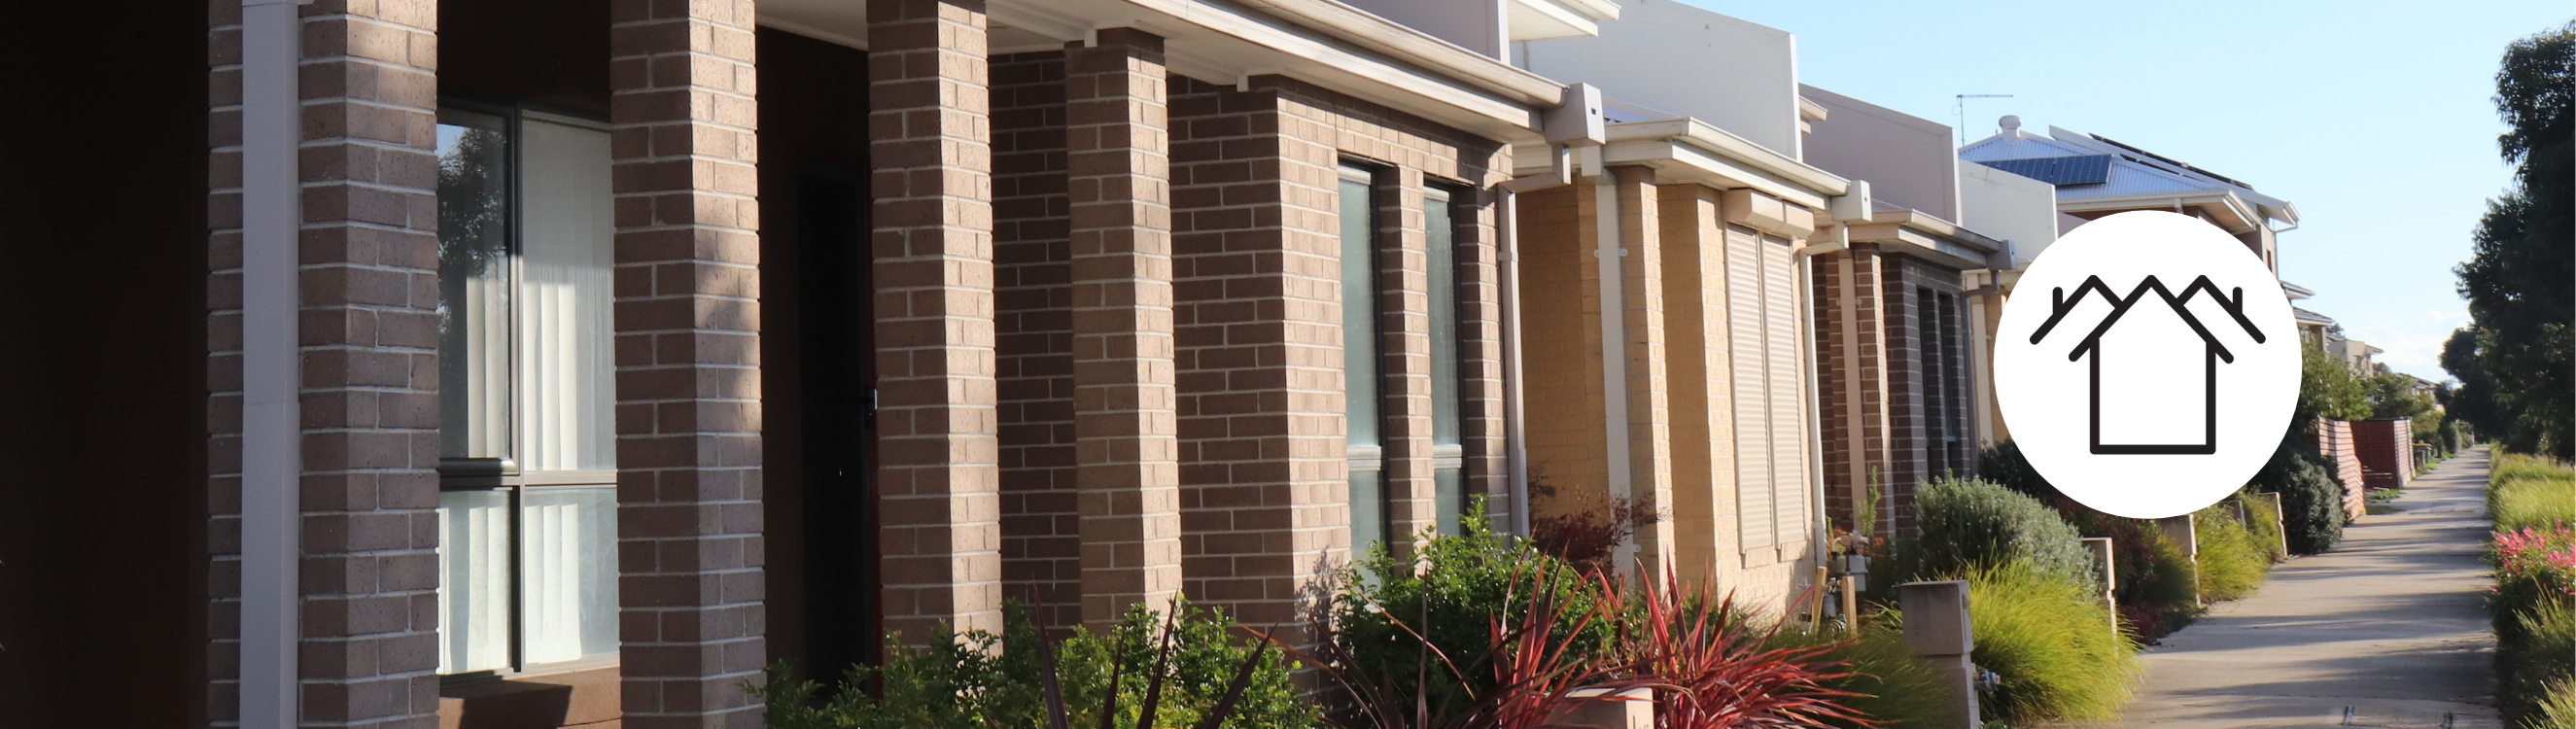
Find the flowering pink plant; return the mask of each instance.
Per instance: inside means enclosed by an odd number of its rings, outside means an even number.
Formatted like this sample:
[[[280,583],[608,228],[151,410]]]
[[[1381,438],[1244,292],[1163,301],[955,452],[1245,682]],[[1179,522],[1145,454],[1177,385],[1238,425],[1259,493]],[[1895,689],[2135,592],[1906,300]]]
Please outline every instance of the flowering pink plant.
[[[2576,595],[2576,529],[2562,524],[2548,529],[2531,527],[2495,534],[2494,560],[2497,566],[2498,592],[2512,591],[2518,587],[2530,587],[2543,594]]]

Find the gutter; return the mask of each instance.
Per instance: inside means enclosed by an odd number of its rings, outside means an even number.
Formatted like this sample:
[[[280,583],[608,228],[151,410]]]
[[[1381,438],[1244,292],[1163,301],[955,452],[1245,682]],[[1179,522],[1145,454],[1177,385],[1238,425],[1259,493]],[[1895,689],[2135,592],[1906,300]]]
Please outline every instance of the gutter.
[[[239,670],[239,722],[244,727],[288,727],[300,724],[298,679],[300,510],[298,275],[300,100],[298,80],[301,42],[299,7],[310,0],[243,0],[241,42],[242,366]]]

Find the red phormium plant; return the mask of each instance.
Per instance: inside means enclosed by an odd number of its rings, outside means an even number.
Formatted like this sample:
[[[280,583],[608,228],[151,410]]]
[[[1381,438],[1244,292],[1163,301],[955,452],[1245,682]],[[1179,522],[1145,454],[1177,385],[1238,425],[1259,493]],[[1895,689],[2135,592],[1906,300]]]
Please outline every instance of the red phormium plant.
[[[1720,601],[1705,584],[1695,592],[1685,590],[1669,572],[1662,590],[1637,590],[1642,613],[1625,638],[1639,673],[1662,685],[1656,700],[1657,729],[1765,729],[1795,727],[1876,726],[1839,702],[1858,695],[1825,687],[1827,683],[1849,677],[1829,655],[1842,644],[1794,648],[1767,648],[1779,627],[1755,628],[1735,612],[1731,596]]]
[[[1489,616],[1490,649],[1482,656],[1450,656],[1438,650],[1413,627],[1397,620],[1397,627],[1415,636],[1424,654],[1415,676],[1373,676],[1358,668],[1356,656],[1336,641],[1323,641],[1312,653],[1279,643],[1284,651],[1314,667],[1349,700],[1347,727],[1354,729],[1534,729],[1588,702],[1624,700],[1618,694],[1658,686],[1632,663],[1584,645],[1590,624],[1618,621],[1620,602],[1614,594],[1583,609],[1561,636],[1550,633],[1573,608],[1545,588],[1558,576],[1547,571],[1563,567],[1542,567],[1510,575],[1514,590],[1528,590],[1533,597],[1521,613]],[[1457,673],[1480,664],[1492,672],[1493,686],[1469,697],[1464,706],[1430,703],[1428,693],[1388,684],[1403,680],[1418,688],[1433,670]],[[1590,589],[1615,589],[1604,578]]]
[[[1558,516],[1538,517],[1531,520],[1531,542],[1543,553],[1562,559],[1586,572],[1615,572],[1618,547],[1631,537],[1637,529],[1658,523],[1662,516],[1655,511],[1622,499],[1611,499],[1606,509],[1580,509]]]

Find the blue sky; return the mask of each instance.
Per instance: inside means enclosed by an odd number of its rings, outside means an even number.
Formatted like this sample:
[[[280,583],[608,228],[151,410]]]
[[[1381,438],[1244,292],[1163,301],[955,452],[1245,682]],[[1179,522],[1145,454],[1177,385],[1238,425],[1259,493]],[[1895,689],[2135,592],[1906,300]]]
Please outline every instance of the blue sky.
[[[1796,34],[1802,82],[1951,125],[1954,93],[2009,93],[2016,98],[1968,100],[1966,130],[1971,140],[1993,134],[1997,116],[2018,113],[2027,129],[2044,133],[2049,124],[2108,137],[2241,180],[2298,206],[2303,224],[2281,237],[2282,278],[2319,292],[2301,305],[2339,319],[2348,334],[2387,349],[2381,360],[2401,371],[2440,381],[2439,348],[2452,330],[2468,321],[2450,267],[2470,254],[2469,236],[2488,199],[2511,179],[2493,141],[2503,130],[2490,100],[2498,60],[2505,44],[2576,17],[2565,0],[2386,3],[2164,2],[2160,3],[1810,2],[1687,0],[1691,4]]]

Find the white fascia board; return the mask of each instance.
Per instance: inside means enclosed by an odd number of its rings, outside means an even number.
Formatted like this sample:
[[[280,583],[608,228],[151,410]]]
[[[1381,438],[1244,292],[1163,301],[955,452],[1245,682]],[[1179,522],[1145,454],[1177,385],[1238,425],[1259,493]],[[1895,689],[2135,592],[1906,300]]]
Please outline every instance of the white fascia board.
[[[1847,193],[1850,181],[1697,120],[1685,118],[1608,125],[1603,157],[1604,164],[1642,164],[1663,172],[1721,189],[1748,187],[1814,209],[1824,209],[1827,198]]]
[[[1448,41],[1331,0],[1235,0],[1254,11],[1442,75],[1456,82],[1520,103],[1553,106],[1562,101],[1564,85]],[[1191,21],[1212,20],[1208,27],[1241,25],[1231,19],[1251,16],[1234,8],[1202,0],[1126,0],[1122,4]],[[1051,4],[1065,6],[1076,4],[1067,0],[1055,0]],[[1256,23],[1277,30],[1286,30],[1267,23]],[[1245,36],[1258,43],[1262,38]]]
[[[1617,20],[1621,15],[1621,7],[1612,0],[1555,0],[1574,11],[1596,22],[1605,22]],[[1538,2],[1546,2],[1550,0],[1534,0]]]
[[[1561,98],[1561,85],[1512,69],[1552,89],[1545,104],[1498,96],[1412,65],[1400,64],[1272,18],[1198,0],[996,0],[988,6],[995,21],[1071,42],[1100,27],[1135,27],[1164,36],[1171,72],[1213,83],[1239,82],[1248,76],[1274,74],[1305,81],[1496,140],[1510,142],[1538,139],[1538,108],[1555,106]]]
[[[2216,191],[2188,195],[2155,194],[2083,199],[2060,199],[2059,208],[2061,212],[2117,211],[2134,210],[2171,210],[2175,203],[2187,206],[2217,206],[2235,219],[2235,227],[2228,232],[2235,233],[2251,232],[2263,219],[2260,214],[2231,191]]]
[[[1509,0],[1507,40],[1513,42],[1592,36],[1600,35],[1598,22],[1552,0]]]
[[[1992,269],[1992,255],[2005,248],[2002,242],[1928,214],[1909,209],[1876,211],[1867,223],[1852,224],[1846,228],[1850,241],[1880,244],[1891,252],[1962,270]]]

